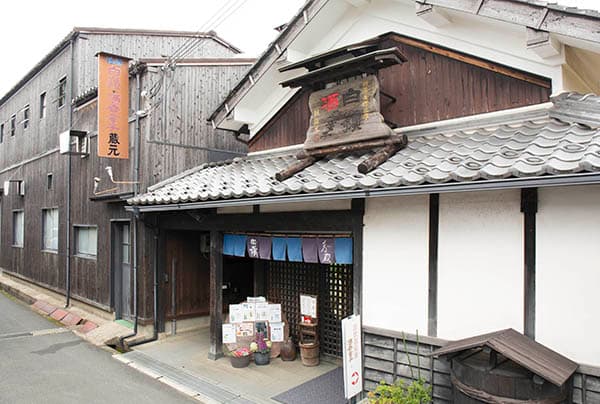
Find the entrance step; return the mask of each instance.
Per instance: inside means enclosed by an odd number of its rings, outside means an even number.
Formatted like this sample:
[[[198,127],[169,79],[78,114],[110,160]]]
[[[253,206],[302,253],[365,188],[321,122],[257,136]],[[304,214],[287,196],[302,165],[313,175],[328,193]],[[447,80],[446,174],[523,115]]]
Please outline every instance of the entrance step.
[[[123,354],[114,355],[114,358],[174,388],[187,395],[206,403],[248,404],[254,404],[254,402],[246,399],[238,394],[232,392],[215,385],[208,381],[177,368],[159,361],[139,351],[133,351]]]

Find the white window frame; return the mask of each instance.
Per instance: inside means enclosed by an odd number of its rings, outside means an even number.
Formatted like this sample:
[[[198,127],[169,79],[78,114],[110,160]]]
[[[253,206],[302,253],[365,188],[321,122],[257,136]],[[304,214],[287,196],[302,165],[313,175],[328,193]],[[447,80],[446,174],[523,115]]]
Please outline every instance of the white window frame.
[[[97,243],[98,226],[94,225],[74,225],[75,255],[82,258],[92,259],[96,259],[97,253],[98,241]],[[82,246],[80,236],[83,236],[81,232],[86,232],[86,238],[85,242],[90,244],[90,246]],[[94,236],[95,242],[92,249],[89,237],[90,238],[90,236]],[[92,234],[91,230],[95,231]]]
[[[30,106],[28,103],[23,109],[23,118],[22,122],[21,122],[23,126],[23,130],[27,130],[28,126],[29,127],[31,111],[30,110]]]
[[[12,210],[12,247],[23,248],[24,246],[24,228],[25,230],[24,221],[24,210]],[[16,217],[21,216],[20,222],[19,224]],[[18,233],[20,229],[20,238]]]
[[[58,93],[57,100],[58,109],[62,108],[66,103],[67,89],[67,78],[68,77],[64,76],[59,81],[57,89]],[[63,85],[64,83],[64,87],[63,89]]]
[[[15,136],[16,132],[16,114],[13,114],[10,119],[10,137]]]
[[[39,100],[40,105],[39,110],[39,114],[40,114],[39,118],[41,119],[45,118],[47,109],[47,93],[43,91],[40,95]]]
[[[59,209],[56,207],[52,207],[48,208],[42,208],[42,250],[47,252],[58,253],[59,231]],[[47,220],[49,214],[55,214],[55,216],[50,224],[52,227],[50,230],[51,234],[48,234],[48,226],[49,224]]]

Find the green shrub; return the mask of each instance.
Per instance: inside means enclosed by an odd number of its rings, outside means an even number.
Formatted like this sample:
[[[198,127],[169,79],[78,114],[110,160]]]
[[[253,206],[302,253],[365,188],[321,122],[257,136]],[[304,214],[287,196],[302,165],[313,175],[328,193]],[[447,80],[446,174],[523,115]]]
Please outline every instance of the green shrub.
[[[369,402],[373,404],[427,404],[433,402],[431,397],[432,391],[431,387],[426,385],[424,379],[420,379],[408,384],[402,380],[398,380],[393,384],[388,384],[382,380],[374,391],[368,393]]]

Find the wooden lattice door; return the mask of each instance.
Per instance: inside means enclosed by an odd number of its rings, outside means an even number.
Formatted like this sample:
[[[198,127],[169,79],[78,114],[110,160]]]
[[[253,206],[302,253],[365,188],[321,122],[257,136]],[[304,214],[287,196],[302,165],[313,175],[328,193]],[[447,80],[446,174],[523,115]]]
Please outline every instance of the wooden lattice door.
[[[353,290],[352,265],[329,265],[291,262],[283,261],[270,261],[267,272],[267,300],[282,304],[282,309],[290,324],[290,335],[298,342],[298,324],[300,319],[299,294],[310,294],[318,296],[318,306],[319,328],[321,353],[338,357],[342,357],[341,336],[341,320],[352,313],[352,298]]]

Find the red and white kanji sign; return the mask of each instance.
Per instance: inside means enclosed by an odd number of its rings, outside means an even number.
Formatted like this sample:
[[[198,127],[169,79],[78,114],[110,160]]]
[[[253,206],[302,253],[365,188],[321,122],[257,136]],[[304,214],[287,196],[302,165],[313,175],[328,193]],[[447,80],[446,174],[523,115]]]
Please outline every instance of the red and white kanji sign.
[[[361,329],[361,320],[360,315],[352,315],[342,320],[342,333],[343,355],[344,389],[346,400],[362,392],[363,387],[362,366],[362,352]]]

